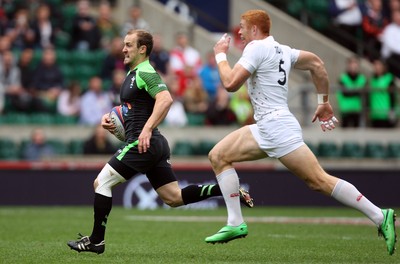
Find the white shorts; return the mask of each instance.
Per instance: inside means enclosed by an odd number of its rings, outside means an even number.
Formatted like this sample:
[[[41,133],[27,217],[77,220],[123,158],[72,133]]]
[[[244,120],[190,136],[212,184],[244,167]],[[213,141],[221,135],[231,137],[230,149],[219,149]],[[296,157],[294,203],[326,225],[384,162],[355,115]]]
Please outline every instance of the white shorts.
[[[255,124],[249,126],[253,136],[261,149],[270,157],[279,158],[295,150],[304,144],[301,127],[294,115],[287,109],[281,109],[270,112]]]

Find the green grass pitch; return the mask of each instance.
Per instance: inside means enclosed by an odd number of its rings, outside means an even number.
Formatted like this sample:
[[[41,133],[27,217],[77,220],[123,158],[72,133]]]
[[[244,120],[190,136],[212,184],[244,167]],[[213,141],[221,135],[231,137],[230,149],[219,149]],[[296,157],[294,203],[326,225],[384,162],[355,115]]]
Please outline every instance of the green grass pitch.
[[[93,213],[91,207],[0,207],[0,263],[106,263],[262,263],[400,263],[400,250],[392,256],[388,255],[383,238],[378,238],[376,229],[360,212],[344,208],[262,207],[250,209],[243,207],[243,212],[249,228],[249,235],[243,239],[238,239],[225,244],[206,244],[203,238],[218,231],[225,223],[226,209],[222,208],[215,210],[162,209],[151,211],[128,210],[120,207],[114,207],[109,218],[106,236],[106,252],[101,255],[86,252],[78,253],[67,248],[66,241],[76,239],[78,231],[84,234],[91,234]]]

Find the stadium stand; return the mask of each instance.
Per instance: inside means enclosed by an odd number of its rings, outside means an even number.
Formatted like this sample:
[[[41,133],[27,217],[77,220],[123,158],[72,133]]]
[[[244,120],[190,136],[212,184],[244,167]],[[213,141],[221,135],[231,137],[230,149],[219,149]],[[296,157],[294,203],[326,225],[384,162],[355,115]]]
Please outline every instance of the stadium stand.
[[[20,113],[7,109],[6,113],[0,116],[0,124],[14,129],[16,135],[10,135],[10,130],[0,131],[0,137],[6,139],[0,141],[0,159],[20,159],[20,151],[27,137],[19,128],[23,127],[30,131],[31,126],[42,125],[50,130],[59,127],[63,133],[51,135],[50,139],[60,155],[82,155],[82,141],[86,136],[85,132],[79,134],[75,131],[85,131],[91,128],[77,126],[77,118],[45,113]],[[90,52],[78,52],[68,49],[69,45],[72,18],[76,13],[76,8],[74,4],[69,2],[64,4],[61,0],[50,0],[53,4],[62,6],[63,26],[64,33],[58,36],[55,43],[56,47],[57,60],[64,75],[67,83],[73,80],[79,80],[84,91],[87,87],[88,78],[99,73],[101,64],[105,57],[105,50]],[[244,5],[248,8],[264,8],[272,11],[273,20],[277,27],[275,31],[278,39],[291,37],[292,33],[297,32],[301,29],[305,36],[304,47],[310,44],[306,41],[312,41],[317,53],[323,56],[331,75],[331,81],[343,70],[336,66],[351,54],[315,32],[304,28],[304,24],[299,23],[282,12],[277,11],[268,5],[264,6],[263,1],[232,1],[232,13],[240,13]],[[393,140],[389,142],[383,139],[378,142],[371,141],[372,135],[358,141],[338,139],[334,141],[323,141],[319,137],[306,142],[311,150],[320,157],[331,159],[348,158],[365,159],[400,158],[400,142]],[[215,35],[199,27],[184,23],[174,16],[165,11],[159,1],[141,1],[144,18],[151,23],[156,32],[162,32],[167,36],[173,36],[175,31],[182,30],[188,30],[192,35],[195,46],[199,47],[201,54],[205,55],[214,44]],[[172,147],[172,154],[179,156],[206,156],[218,139],[214,135],[215,129],[210,127],[204,128],[205,116],[188,114],[189,125],[200,129],[202,138],[190,138],[190,133],[169,133],[167,136]],[[311,26],[322,32],[327,26],[328,20],[326,1],[275,1],[269,1],[281,7],[287,8],[287,12],[303,22],[307,22]],[[302,75],[293,75],[293,93],[296,93],[296,88],[310,81]],[[118,16],[124,17],[127,3],[121,0],[115,11]],[[32,66],[37,65],[42,55],[40,50],[35,50],[33,55]],[[232,48],[232,62],[239,57],[240,50]],[[304,21],[304,10],[313,15],[313,20]],[[166,47],[170,48],[173,44],[173,37],[165,38]],[[103,85],[106,89],[111,81],[105,80]],[[296,115],[301,112],[301,108],[294,108]],[[362,132],[368,135],[371,130],[365,128]],[[168,25],[159,22],[166,20],[171,21]],[[226,128],[222,134],[226,134],[232,129]],[[294,46],[298,45],[297,40],[292,40]],[[15,54],[19,55],[20,51],[14,50]],[[344,131],[336,131],[332,133],[341,133]],[[294,107],[305,107],[301,104]],[[400,116],[400,105],[397,110]],[[312,99],[309,104],[313,107]],[[296,104],[292,100],[290,104]],[[236,21],[230,24],[235,25]]]

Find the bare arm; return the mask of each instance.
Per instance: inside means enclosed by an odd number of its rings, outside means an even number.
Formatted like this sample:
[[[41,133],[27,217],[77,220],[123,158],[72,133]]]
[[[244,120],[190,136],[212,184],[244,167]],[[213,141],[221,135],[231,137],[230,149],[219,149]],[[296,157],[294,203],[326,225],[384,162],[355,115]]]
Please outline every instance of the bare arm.
[[[312,79],[317,91],[317,93],[322,94],[329,94],[329,82],[328,75],[323,62],[318,56],[313,53],[305,51],[300,51],[299,57],[294,67],[294,68],[302,70],[306,70],[310,71]]]
[[[163,91],[158,93],[155,97],[155,103],[152,114],[149,118],[144,126],[140,135],[139,136],[139,142],[138,147],[139,153],[146,152],[150,145],[150,141],[152,134],[153,129],[157,127],[164,119],[168,112],[171,105],[172,105],[173,99],[168,91]]]
[[[218,63],[218,69],[222,84],[228,92],[234,92],[238,90],[245,82],[250,76],[250,73],[244,68],[240,64],[236,64],[232,69],[227,60]],[[214,51],[215,55],[222,53],[226,54],[229,48],[229,44],[231,39],[231,37],[226,34],[214,45]]]
[[[335,128],[334,122],[338,122],[336,118],[333,113],[333,110],[329,102],[329,80],[328,75],[323,62],[318,56],[313,53],[305,51],[300,51],[299,57],[294,67],[294,68],[302,70],[306,70],[310,71],[312,79],[317,91],[317,93],[320,98],[318,105],[313,117],[312,122],[315,122],[318,117],[322,130],[325,131],[326,129],[330,130]]]

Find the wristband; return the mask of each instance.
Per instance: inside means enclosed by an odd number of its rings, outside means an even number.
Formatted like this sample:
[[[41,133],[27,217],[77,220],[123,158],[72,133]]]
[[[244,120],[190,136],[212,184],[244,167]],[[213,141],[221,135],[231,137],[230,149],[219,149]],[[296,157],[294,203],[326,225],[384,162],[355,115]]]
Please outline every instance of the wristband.
[[[226,53],[219,53],[215,55],[215,59],[217,64],[218,64],[223,61],[227,61],[227,58]]]
[[[328,94],[317,94],[317,100],[318,104],[325,104],[329,102],[328,99]]]

